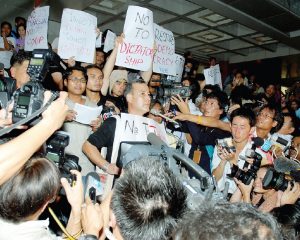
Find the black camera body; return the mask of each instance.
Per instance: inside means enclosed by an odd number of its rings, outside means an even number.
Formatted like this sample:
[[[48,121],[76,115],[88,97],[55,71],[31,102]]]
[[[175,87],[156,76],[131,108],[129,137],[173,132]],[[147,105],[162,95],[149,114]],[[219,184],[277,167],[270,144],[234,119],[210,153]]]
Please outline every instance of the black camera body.
[[[286,174],[278,172],[273,168],[269,168],[266,173],[262,181],[264,190],[265,189],[275,189],[277,192],[278,190],[285,191],[288,187],[288,183],[290,182],[293,188],[293,181],[288,180]]]
[[[68,68],[61,59],[56,53],[51,50],[45,49],[34,49],[32,55],[33,55],[31,59],[28,67],[27,72],[30,77],[30,81],[15,91],[13,95],[14,101],[12,119],[14,123],[26,118],[31,115],[38,110],[43,106],[44,94],[44,88],[42,84],[45,78],[50,66],[54,65],[60,67],[64,71]]]
[[[166,76],[162,78],[161,83],[161,87],[158,88],[158,94],[159,98],[166,97],[164,98],[169,98],[172,96],[180,95],[182,98],[186,98],[190,97],[191,93],[191,91],[190,87],[188,87],[182,86],[181,81],[181,79],[176,79],[176,77],[170,76]]]
[[[79,159],[77,156],[73,155],[65,154],[65,149],[67,145],[68,147],[69,141],[69,136],[66,132],[59,131],[55,133],[47,140],[46,144],[46,148],[45,157],[50,160],[54,162],[57,166],[58,167],[62,177],[65,177],[71,184],[72,180],[72,175],[69,170],[76,170],[81,171],[81,167],[78,163]]]
[[[231,173],[227,175],[229,176],[228,177],[232,178],[236,177],[235,178],[241,181],[245,184],[248,185],[251,183],[252,179],[255,179],[258,171],[261,165],[262,157],[261,155],[254,151],[253,150],[254,154],[251,156],[254,160],[253,163],[250,168],[246,171],[241,169],[236,165],[233,165],[231,169]]]

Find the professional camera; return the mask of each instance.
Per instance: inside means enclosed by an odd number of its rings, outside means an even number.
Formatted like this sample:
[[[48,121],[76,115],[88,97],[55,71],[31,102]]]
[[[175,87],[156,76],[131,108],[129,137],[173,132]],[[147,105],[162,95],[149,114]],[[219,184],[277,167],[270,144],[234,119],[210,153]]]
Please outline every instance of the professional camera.
[[[287,178],[291,178],[291,177],[283,173],[281,173],[277,172],[274,168],[269,168],[266,173],[264,177],[262,182],[263,184],[263,188],[268,189],[274,189],[277,191],[279,190],[284,191],[287,189],[289,181],[293,187],[293,181],[288,180]]]
[[[33,56],[30,61],[27,71],[30,77],[30,81],[15,91],[13,95],[14,101],[13,111],[12,118],[13,122],[17,122],[30,116],[35,112],[40,109],[43,105],[44,95],[44,89],[42,83],[45,78],[50,66],[53,65],[60,67],[64,71],[68,68],[65,64],[57,54],[51,50],[45,49],[35,49],[32,54]]]
[[[223,139],[217,139],[217,145],[218,145],[225,149],[230,153],[231,152],[236,152],[236,149],[234,145],[233,144],[233,139],[231,138],[225,138]]]
[[[255,151],[252,146],[252,149],[247,149],[246,152],[246,157],[251,158],[253,158],[253,162],[250,168],[246,171],[245,171],[241,169],[236,165],[233,165],[231,169],[231,173],[227,175],[229,176],[227,177],[234,178],[235,178],[243,182],[244,184],[249,185],[251,181],[251,180],[256,178],[257,171],[258,171],[261,165],[262,156],[259,153],[255,152]]]
[[[161,87],[158,88],[158,94],[159,98],[165,97],[166,98],[170,98],[170,97],[175,95],[179,95],[183,98],[185,98],[190,97],[191,93],[191,91],[190,87],[186,87],[182,86],[181,82],[176,79],[176,77],[170,76],[165,76],[167,77],[163,77],[161,83]]]
[[[69,182],[72,180],[72,175],[69,170],[76,170],[81,171],[81,167],[78,163],[79,159],[77,156],[73,155],[65,154],[65,149],[67,145],[68,147],[69,141],[69,136],[66,132],[60,131],[58,131],[49,138],[46,143],[46,150],[45,157],[50,160],[54,162],[58,167],[62,176],[66,178]]]

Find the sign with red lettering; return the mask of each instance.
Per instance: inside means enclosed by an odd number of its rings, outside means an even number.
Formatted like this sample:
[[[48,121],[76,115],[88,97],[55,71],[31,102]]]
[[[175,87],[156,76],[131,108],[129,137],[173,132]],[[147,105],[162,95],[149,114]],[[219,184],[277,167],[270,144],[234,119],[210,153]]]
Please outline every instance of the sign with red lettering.
[[[119,47],[116,61],[116,65],[139,70],[146,71],[150,69],[153,57],[154,51],[153,46],[154,46],[153,23],[153,12],[145,8],[134,6],[129,6],[127,11],[126,18],[124,26],[124,30],[125,38],[123,42]]]
[[[153,64],[153,72],[161,73],[162,74],[171,75],[175,76],[176,74],[174,67],[175,57],[175,41],[172,32],[156,24],[154,24],[154,37],[157,49],[157,50],[154,57]]]
[[[59,37],[58,50],[58,54],[63,58],[67,59],[71,57],[75,57],[75,60],[88,63],[93,63],[94,59],[95,48],[96,42],[96,32],[97,18],[94,16],[85,12],[66,8],[63,12]]]
[[[28,16],[26,32],[25,45],[25,51],[31,51],[35,49],[48,49],[48,41],[47,36],[48,28],[49,6],[45,6],[43,7],[39,7],[33,10],[29,17]]]

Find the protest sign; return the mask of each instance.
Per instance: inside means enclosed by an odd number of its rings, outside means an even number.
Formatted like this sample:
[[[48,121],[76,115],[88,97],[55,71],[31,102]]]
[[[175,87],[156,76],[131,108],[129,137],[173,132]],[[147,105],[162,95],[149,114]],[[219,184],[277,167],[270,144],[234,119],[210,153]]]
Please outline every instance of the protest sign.
[[[25,51],[31,51],[35,49],[48,49],[48,41],[47,36],[48,28],[49,6],[45,6],[43,7],[39,7],[33,10],[29,17],[28,16],[27,24],[25,42]]]
[[[95,47],[97,48],[101,48],[102,46],[102,33],[101,31],[99,35],[96,39]]]
[[[218,84],[222,90],[222,82],[220,70],[219,64],[216,65],[206,69],[204,69],[204,75],[205,77],[206,85],[210,84],[215,85],[213,84]]]
[[[66,8],[63,12],[59,37],[58,53],[62,58],[67,59],[71,57],[75,57],[75,60],[88,63],[93,63],[94,59],[95,48],[96,42],[96,32],[97,18],[94,16],[85,12]]]
[[[118,48],[118,52],[116,61],[116,65],[139,70],[146,71],[150,69],[151,64],[153,57],[154,51],[153,47],[154,43],[153,26],[153,12],[145,8],[134,6],[129,6],[127,11],[126,18],[124,26],[124,30],[125,38],[122,44]]]
[[[117,38],[116,34],[111,31],[108,30],[105,38],[104,47],[103,51],[106,53],[114,48],[115,42],[116,36]]]
[[[175,41],[172,32],[156,24],[154,24],[154,37],[157,49],[157,50],[154,57],[153,66],[153,71],[159,73],[169,75],[176,75],[176,72],[175,72],[173,67],[175,59]]]
[[[175,53],[174,56],[174,64],[171,66],[173,67],[172,71],[175,72],[174,81],[177,82],[181,82],[182,75],[184,67],[185,59],[184,57],[180,55]]]
[[[0,51],[0,62],[4,64],[4,68],[8,68],[6,69],[10,68],[11,64],[10,66],[10,60],[13,55],[13,52],[11,51]]]

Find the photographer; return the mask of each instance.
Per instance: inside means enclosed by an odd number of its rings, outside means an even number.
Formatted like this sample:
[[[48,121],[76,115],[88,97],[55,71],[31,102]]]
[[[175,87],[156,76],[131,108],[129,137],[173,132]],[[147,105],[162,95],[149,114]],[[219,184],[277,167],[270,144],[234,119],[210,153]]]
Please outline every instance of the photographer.
[[[215,147],[214,154],[212,162],[212,172],[218,182],[218,186],[222,192],[224,189],[226,180],[229,182],[229,193],[233,193],[235,191],[236,187],[235,183],[226,176],[231,172],[231,167],[233,164],[239,166],[239,168],[243,168],[245,161],[239,158],[246,155],[246,150],[251,148],[251,143],[249,139],[251,135],[254,131],[255,121],[255,114],[251,110],[244,108],[240,108],[233,111],[230,117],[230,122],[233,146],[227,149],[219,145]]]
[[[0,145],[0,185],[6,181],[18,171],[24,164],[40,147],[56,130],[60,128],[66,116],[68,108],[65,103],[67,95],[65,92],[61,92],[59,98],[51,104],[48,108],[42,115],[42,120],[34,126],[22,134],[10,141],[4,144]],[[48,91],[45,95],[45,99],[47,99],[47,94],[50,95]],[[3,119],[1,120],[8,121],[10,120]]]

